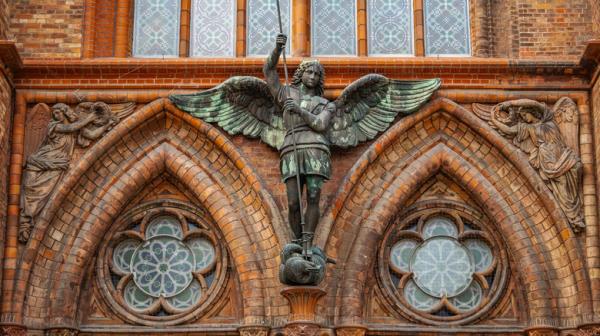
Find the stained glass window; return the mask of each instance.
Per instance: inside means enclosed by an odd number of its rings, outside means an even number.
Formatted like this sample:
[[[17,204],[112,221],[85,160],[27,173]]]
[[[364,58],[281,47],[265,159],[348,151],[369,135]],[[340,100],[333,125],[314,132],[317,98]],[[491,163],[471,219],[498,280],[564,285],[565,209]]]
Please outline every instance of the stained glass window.
[[[469,7],[468,0],[424,0],[425,34],[425,47],[426,55],[452,55],[461,56],[470,55]]]
[[[413,55],[413,13],[412,4],[413,0],[369,0],[367,9],[368,19],[368,43],[369,55]]]
[[[279,31],[279,27],[277,11],[277,0],[248,0],[247,5],[247,56],[262,56],[270,54],[275,45],[275,39]],[[286,52],[289,54],[291,43],[290,17],[291,11],[290,0],[279,0],[281,11],[283,31],[288,37]]]
[[[211,276],[215,266],[217,256],[213,242],[206,237],[200,236],[200,231],[192,231],[192,237],[186,238],[180,221],[176,216],[168,215],[161,215],[148,221],[144,234],[136,232],[128,232],[129,236],[137,237],[123,240],[114,247],[112,254],[112,270],[118,275],[124,276],[121,280],[130,278],[126,283],[122,294],[125,302],[133,311],[141,313],[154,312],[163,305],[169,311],[182,311],[198,304],[204,295],[205,288],[199,281]]]
[[[235,57],[235,0],[193,0],[192,5],[190,55],[194,57]]]
[[[312,53],[316,56],[333,56],[356,55],[356,0],[312,0],[311,3],[312,22],[311,20]]]
[[[179,53],[180,7],[180,0],[135,0],[135,7],[134,18],[133,57],[177,57]]]
[[[446,306],[452,311],[463,313],[471,311],[481,304],[484,296],[484,289],[479,281],[493,270],[495,258],[489,243],[482,239],[482,233],[478,231],[469,231],[473,238],[461,239],[460,227],[450,217],[440,216],[434,216],[427,219],[423,224],[421,229],[398,241],[392,246],[389,257],[391,270],[395,275],[404,279],[401,293],[407,303],[415,309],[422,312],[435,313]]]

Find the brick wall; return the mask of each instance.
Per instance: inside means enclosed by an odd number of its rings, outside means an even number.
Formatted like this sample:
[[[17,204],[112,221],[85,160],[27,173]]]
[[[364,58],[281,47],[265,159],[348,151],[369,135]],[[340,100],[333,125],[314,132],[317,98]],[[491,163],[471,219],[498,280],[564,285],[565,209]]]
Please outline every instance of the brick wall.
[[[8,0],[0,0],[0,39],[7,39],[9,34],[8,35],[9,27],[9,5]]]
[[[17,42],[17,46],[22,57],[80,57],[81,50],[82,28],[84,9],[84,1],[78,0],[47,1],[42,0],[12,0],[11,5],[11,12],[10,29]]]
[[[495,14],[492,19],[493,43],[493,55],[497,57],[510,57],[514,55],[513,46],[518,50],[518,45],[515,45],[516,40],[512,38],[514,31],[517,31],[517,22],[511,19],[516,15],[516,7],[513,0],[493,0],[491,5],[492,9],[491,12]]]
[[[600,38],[600,1],[592,0],[590,0],[591,4],[592,28],[593,26],[593,38],[598,39]]]
[[[551,58],[557,56],[566,56],[578,59],[581,55],[586,42],[592,37],[592,30],[590,4],[588,0],[539,0],[535,1],[527,0],[518,0],[519,28],[520,58]]]
[[[5,234],[7,199],[7,183],[9,163],[9,142],[11,109],[12,107],[12,91],[11,86],[4,76],[2,72],[0,72],[0,162],[4,163],[0,167],[0,261],[3,261],[4,251]],[[2,283],[3,275],[2,269],[0,267],[0,284]],[[4,66],[0,60],[0,67]]]

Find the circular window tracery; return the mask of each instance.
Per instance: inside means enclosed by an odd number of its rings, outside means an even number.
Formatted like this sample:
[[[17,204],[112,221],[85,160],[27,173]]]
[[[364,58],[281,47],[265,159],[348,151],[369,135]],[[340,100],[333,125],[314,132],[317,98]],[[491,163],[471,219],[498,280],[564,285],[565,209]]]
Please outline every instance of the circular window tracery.
[[[161,323],[169,325],[176,324],[197,317],[217,295],[223,288],[227,260],[225,247],[219,245],[216,233],[206,219],[202,210],[192,208],[177,201],[169,202],[162,201],[154,206],[147,204],[134,209],[120,220],[122,229],[113,232],[110,239],[103,246],[99,260],[99,278],[105,299],[122,308],[116,309],[125,319],[144,324],[154,325]]]
[[[501,296],[508,275],[505,253],[498,248],[499,243],[477,223],[483,217],[475,218],[470,213],[472,209],[464,207],[465,212],[457,211],[458,206],[454,205],[450,208],[445,208],[438,202],[435,209],[429,209],[421,204],[421,211],[414,207],[406,213],[402,221],[388,229],[383,242],[384,247],[380,249],[379,268],[382,275],[378,279],[391,294],[385,296],[397,308],[399,313],[417,321],[432,324],[455,322],[461,324],[483,316]]]

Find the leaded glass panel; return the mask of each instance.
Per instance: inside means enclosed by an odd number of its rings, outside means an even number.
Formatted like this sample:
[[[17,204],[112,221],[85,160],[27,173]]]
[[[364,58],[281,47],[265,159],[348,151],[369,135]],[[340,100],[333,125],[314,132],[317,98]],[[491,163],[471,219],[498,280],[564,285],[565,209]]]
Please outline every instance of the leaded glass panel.
[[[176,218],[169,216],[161,216],[152,220],[149,224],[146,230],[146,239],[152,238],[158,236],[170,236],[175,237],[180,239],[183,237],[183,233],[181,227]]]
[[[419,310],[424,311],[430,310],[440,303],[440,299],[436,298],[430,296],[424,292],[417,286],[413,280],[409,280],[404,288],[404,296],[407,301],[414,307]]]
[[[311,23],[312,51],[313,55],[320,56],[329,56],[356,55],[356,0],[311,0],[311,6],[312,18]]]
[[[189,286],[183,291],[179,294],[171,298],[167,298],[167,302],[172,306],[177,309],[185,309],[189,308],[197,303],[200,299],[202,295],[202,290],[200,285],[197,280],[193,280]]]
[[[132,239],[128,239],[118,244],[115,248],[113,252],[113,265],[119,272],[124,273],[131,273],[130,264],[131,260],[134,253],[140,242]]]
[[[483,294],[483,291],[480,285],[474,280],[471,285],[464,292],[457,296],[449,299],[449,301],[453,304],[455,308],[462,312],[468,311],[478,306],[481,302]]]
[[[469,5],[467,0],[424,0],[425,34],[425,49],[427,55],[470,55]]]
[[[455,296],[463,292],[470,285],[474,269],[472,258],[469,254],[469,250],[464,247],[457,241],[448,237],[438,237],[428,240],[418,247],[414,253],[410,266],[411,270],[414,274],[415,283],[425,292],[435,297],[441,298],[445,296]]]
[[[138,57],[177,57],[179,52],[180,8],[180,0],[135,0],[134,23],[133,56]]]
[[[403,272],[410,272],[409,266],[411,258],[415,249],[417,245],[417,242],[413,240],[402,240],[394,245],[391,250],[391,254],[390,259],[393,265]]]
[[[177,239],[166,237],[160,237],[147,242],[136,251],[132,258],[131,267],[135,283],[143,292],[154,297],[162,296],[167,297],[171,297],[180,293],[189,285],[193,278],[192,273],[195,263],[193,254],[187,246]]]
[[[235,0],[193,0],[192,5],[191,32],[191,50],[190,55],[196,57],[221,57],[226,56],[231,57],[235,56]]]
[[[279,28],[277,10],[277,0],[248,0],[247,5],[247,56],[259,56],[268,55],[275,46],[275,38],[279,32]],[[291,11],[290,0],[279,0],[281,11],[283,31],[288,37],[288,41],[285,53],[289,53],[291,44],[290,15]]]
[[[423,230],[423,238],[426,239],[436,236],[447,236],[457,238],[458,236],[458,232],[457,228],[451,220],[447,218],[443,217],[434,217],[426,221]]]
[[[367,10],[368,16],[368,37],[369,55],[413,55],[413,17],[412,0],[369,0]]]

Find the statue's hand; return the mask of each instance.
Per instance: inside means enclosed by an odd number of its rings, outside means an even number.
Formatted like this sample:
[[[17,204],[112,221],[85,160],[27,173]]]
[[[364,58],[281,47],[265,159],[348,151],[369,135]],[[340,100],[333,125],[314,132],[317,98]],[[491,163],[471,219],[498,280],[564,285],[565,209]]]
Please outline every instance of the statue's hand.
[[[286,44],[287,40],[287,36],[284,34],[278,34],[276,40],[276,45],[279,50],[283,50]]]
[[[286,111],[293,114],[295,113],[300,115],[302,111],[298,104],[291,98],[289,98],[285,101],[284,106],[284,111]]]

